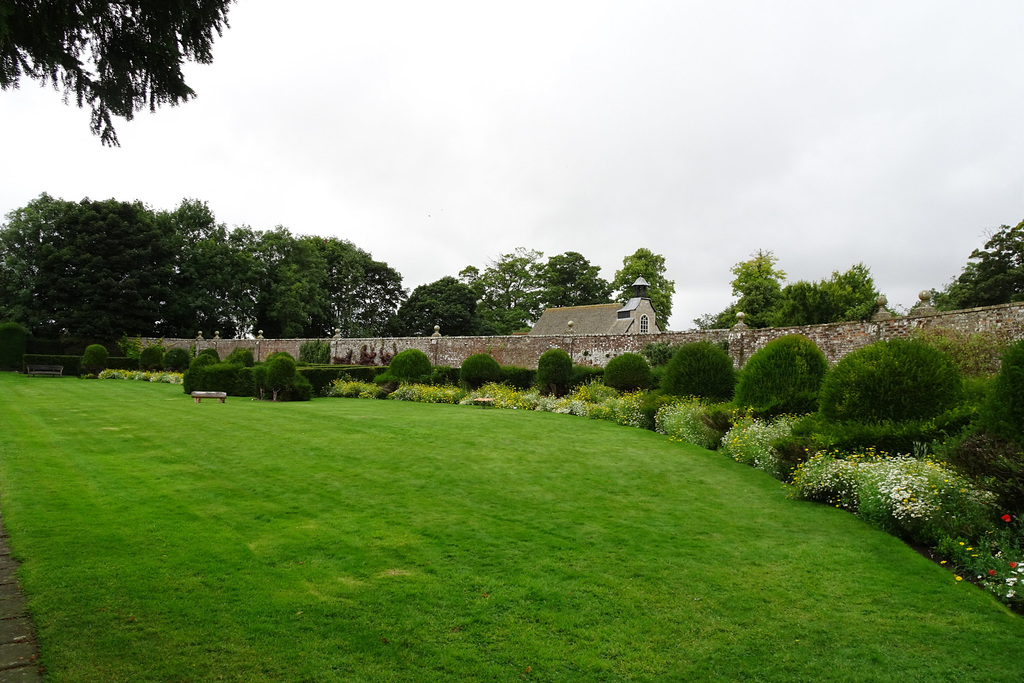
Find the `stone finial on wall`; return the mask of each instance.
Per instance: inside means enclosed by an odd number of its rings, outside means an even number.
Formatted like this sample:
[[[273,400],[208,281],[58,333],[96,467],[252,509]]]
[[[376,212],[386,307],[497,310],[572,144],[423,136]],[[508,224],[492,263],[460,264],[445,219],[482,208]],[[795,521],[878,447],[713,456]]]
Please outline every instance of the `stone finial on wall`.
[[[570,336],[573,332],[574,325],[574,321],[570,320],[567,323],[566,330],[566,334]]]
[[[219,334],[219,331],[215,331],[214,341],[215,340],[220,340],[221,338]]]
[[[435,325],[433,329],[434,329],[433,334],[430,336],[435,337],[441,337],[439,325]]]
[[[263,332],[263,330],[258,330],[258,334],[256,338],[257,339],[261,340],[264,339]]]
[[[871,317],[872,322],[892,319],[892,315],[886,308],[888,302],[886,296],[881,295],[876,299],[877,308],[876,312]]]
[[[341,332],[340,328],[334,328],[334,334],[333,338],[336,339],[340,339],[341,337]]]
[[[936,313],[936,309],[931,304],[932,291],[928,290],[922,290],[919,294],[919,303],[911,310],[910,315],[913,316],[919,316],[930,315]]]
[[[196,340],[199,341],[203,340],[204,339],[203,336],[202,331],[198,331],[197,333]]]
[[[736,312],[737,323],[731,329],[739,331],[747,330],[748,328],[744,321],[745,317],[745,312]]]

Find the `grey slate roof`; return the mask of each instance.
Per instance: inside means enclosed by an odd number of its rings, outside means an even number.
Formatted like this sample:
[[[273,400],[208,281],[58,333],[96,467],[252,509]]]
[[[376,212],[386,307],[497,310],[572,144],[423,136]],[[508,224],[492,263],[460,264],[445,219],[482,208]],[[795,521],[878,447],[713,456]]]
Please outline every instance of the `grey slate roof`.
[[[617,311],[622,307],[617,303],[570,307],[552,308],[545,309],[539,320],[535,323],[529,334],[534,335],[563,335],[567,333],[567,324],[570,320],[574,323],[571,334],[609,334],[624,333],[634,321],[630,319],[617,320]]]

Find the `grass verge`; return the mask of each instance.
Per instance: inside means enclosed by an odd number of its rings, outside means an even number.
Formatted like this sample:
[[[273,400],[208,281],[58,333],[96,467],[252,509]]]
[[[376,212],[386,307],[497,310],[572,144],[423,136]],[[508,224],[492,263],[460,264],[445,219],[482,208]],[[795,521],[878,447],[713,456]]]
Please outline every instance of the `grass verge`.
[[[310,403],[272,404],[233,399],[195,404],[176,385],[0,376],[0,503],[39,632],[43,660],[53,681],[110,681],[741,680],[1018,680],[1024,648],[1024,621],[887,535],[836,509],[785,499],[778,483],[762,472],[649,432],[562,415],[401,402],[318,399]]]

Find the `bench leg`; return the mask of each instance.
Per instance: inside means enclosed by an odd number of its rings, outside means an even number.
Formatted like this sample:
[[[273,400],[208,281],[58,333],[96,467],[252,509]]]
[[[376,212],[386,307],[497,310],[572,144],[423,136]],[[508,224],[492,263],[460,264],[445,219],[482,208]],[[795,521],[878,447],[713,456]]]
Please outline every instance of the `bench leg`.
[[[201,401],[201,397],[193,397],[195,403],[200,403]]]
[[[219,398],[219,403],[225,403],[226,399],[227,398]]]

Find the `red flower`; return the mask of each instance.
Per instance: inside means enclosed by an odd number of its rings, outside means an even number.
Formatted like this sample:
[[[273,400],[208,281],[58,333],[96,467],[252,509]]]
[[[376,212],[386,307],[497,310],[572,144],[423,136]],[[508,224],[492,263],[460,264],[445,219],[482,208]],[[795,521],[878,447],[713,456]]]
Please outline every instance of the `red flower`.
[[[995,576],[997,572],[995,570],[991,569],[987,571],[988,572],[990,576]]]
[[[1010,522],[1012,519],[1010,515],[1009,514],[1005,514],[1000,518],[1005,522]]]
[[[1012,568],[1016,568],[1018,564],[1017,562],[1010,562],[1009,565]]]

